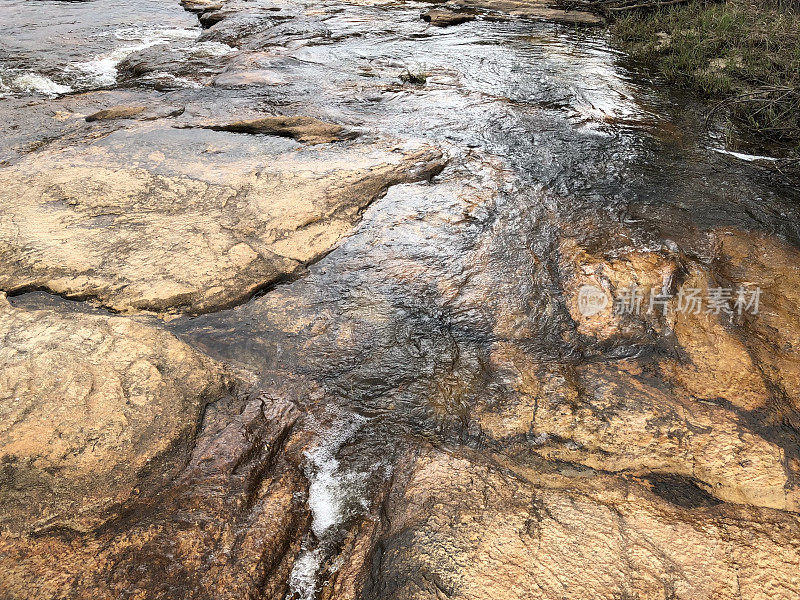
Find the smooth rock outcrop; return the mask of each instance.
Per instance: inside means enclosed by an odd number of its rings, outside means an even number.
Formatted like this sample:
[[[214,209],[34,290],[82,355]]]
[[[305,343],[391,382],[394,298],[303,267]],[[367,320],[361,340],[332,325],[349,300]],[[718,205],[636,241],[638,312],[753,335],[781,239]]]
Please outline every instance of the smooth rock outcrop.
[[[389,151],[377,146],[362,146],[322,153],[279,153],[264,164],[264,156],[254,151],[243,157],[228,157],[249,149],[237,139],[235,146],[225,133],[206,133],[204,138],[227,143],[232,150],[216,159],[213,150],[198,162],[186,161],[179,148],[165,145],[169,131],[154,126],[145,133],[153,150],[130,160],[124,153],[134,151],[125,141],[123,155],[102,145],[66,152],[38,153],[4,171],[5,184],[0,192],[0,291],[43,289],[66,297],[92,299],[113,310],[200,313],[236,305],[267,285],[292,275],[330,250],[358,220],[361,211],[393,185],[429,179],[444,167],[441,152],[428,146]],[[185,129],[181,139],[190,144],[197,134]]]
[[[221,365],[197,352],[165,331],[121,317],[13,308],[0,293],[0,463],[0,530],[19,534],[42,533],[51,529],[78,532],[95,528],[116,514],[115,510],[143,488],[167,482],[186,461],[205,405],[229,392],[231,377]]]
[[[576,325],[578,343],[596,352],[637,342],[656,356],[596,365],[535,364],[519,353],[504,349],[495,355],[499,366],[515,374],[517,391],[521,394],[519,419],[493,411],[479,411],[482,423],[493,436],[507,438],[523,434],[534,440],[535,451],[550,459],[578,462],[598,469],[642,474],[649,470],[694,478],[711,494],[726,501],[800,512],[799,463],[796,447],[798,414],[794,381],[799,377],[796,361],[788,357],[794,347],[800,311],[794,284],[798,282],[797,250],[773,237],[730,229],[710,233],[713,258],[707,265],[670,251],[614,252],[607,256],[589,253],[572,242],[561,243],[560,254],[566,305]],[[605,296],[602,311],[580,310],[580,294],[587,285]],[[620,297],[635,284],[642,293],[640,310],[621,310]],[[760,306],[736,307],[738,289],[760,290]],[[712,290],[727,290],[728,298],[723,307],[714,309],[708,299]],[[666,305],[649,306],[654,296],[664,294]],[[696,304],[687,303],[691,293],[699,298]]]
[[[361,598],[388,600],[488,599],[597,600],[687,598],[712,598],[720,600],[755,598],[794,599],[800,594],[798,537],[800,526],[796,516],[776,511],[713,504],[686,485],[683,496],[663,495],[660,484],[603,475],[565,475],[512,466],[503,458],[456,451],[423,450],[399,470],[409,474],[398,478],[383,511],[386,526],[373,559],[379,565]]]
[[[209,405],[206,427],[198,438],[190,460],[171,485],[156,496],[138,497],[118,519],[85,534],[64,535],[63,531],[44,532],[34,536],[0,532],[0,595],[4,598],[46,599],[143,598],[171,600],[175,598],[198,599],[285,598],[287,581],[310,518],[304,503],[307,485],[299,468],[288,458],[297,412],[289,402],[264,397],[250,399],[240,411]]]

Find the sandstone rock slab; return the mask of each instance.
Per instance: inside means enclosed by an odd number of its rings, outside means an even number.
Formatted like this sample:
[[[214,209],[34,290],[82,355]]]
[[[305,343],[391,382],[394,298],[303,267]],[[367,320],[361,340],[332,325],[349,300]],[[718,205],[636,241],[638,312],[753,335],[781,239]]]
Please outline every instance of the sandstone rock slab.
[[[359,219],[360,212],[393,185],[430,179],[442,169],[445,161],[438,150],[427,145],[387,150],[385,146],[363,145],[324,152],[283,151],[234,134],[172,129],[153,123],[140,138],[127,129],[89,147],[38,153],[5,170],[0,199],[0,292],[41,289],[72,298],[91,299],[118,312],[140,311],[201,313],[236,305],[268,285],[297,273],[302,267],[329,252]],[[199,156],[188,161],[186,153],[196,146]]]
[[[555,600],[595,600],[689,598],[724,600],[774,598],[789,600],[800,594],[798,537],[800,526],[796,516],[776,511],[720,505],[681,506],[658,494],[660,490],[648,484],[608,476],[570,477],[510,467],[502,458],[480,457],[470,453],[431,450],[414,457],[406,478],[399,477],[385,509],[387,527],[380,542],[380,567],[362,598],[437,600],[442,598],[493,600],[500,598]]]

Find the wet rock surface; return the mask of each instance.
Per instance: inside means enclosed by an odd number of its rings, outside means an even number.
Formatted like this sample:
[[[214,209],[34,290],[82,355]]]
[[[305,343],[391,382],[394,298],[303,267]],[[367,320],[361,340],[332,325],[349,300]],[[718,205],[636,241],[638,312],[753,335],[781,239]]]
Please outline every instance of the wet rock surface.
[[[795,599],[800,593],[798,361],[800,326],[800,197],[795,180],[718,151],[721,140],[704,133],[690,103],[634,77],[592,28],[563,26],[592,20],[534,3],[252,2],[187,0],[174,6],[175,22],[191,16],[194,29],[140,33],[121,30],[115,56],[116,86],[55,97],[13,91],[0,105],[8,130],[0,145],[0,307],[0,570],[0,596],[12,598],[253,598],[299,600],[395,599]],[[760,288],[759,310],[739,310],[736,290]],[[640,310],[620,310],[620,298],[636,287]],[[425,85],[401,85],[402,73],[425,73]],[[725,304],[708,310],[713,289],[728,290]],[[700,308],[681,306],[687,290],[699,290]],[[453,15],[477,18],[441,28]]]
[[[382,567],[368,587],[367,598],[542,598],[699,597],[718,598],[767,597],[791,598],[798,593],[796,539],[798,522],[785,514],[731,505],[683,507],[663,500],[646,482],[624,480],[599,474],[579,478],[515,467],[489,457],[427,449],[413,458],[406,481],[389,495],[387,532],[377,557]]]
[[[442,155],[431,147],[396,153],[369,147],[334,153],[330,158],[300,151],[278,155],[266,166],[263,156],[231,156],[238,143],[233,134],[210,133],[199,139],[156,126],[135,131],[118,131],[87,149],[38,155],[5,170],[7,185],[2,193],[4,210],[2,287],[7,293],[39,288],[67,297],[90,299],[116,311],[205,312],[242,302],[258,290],[292,275],[330,250],[356,220],[361,210],[395,184],[429,178],[442,168]],[[220,157],[215,168],[209,160],[186,161],[181,146],[181,136]],[[117,151],[134,136],[143,143],[133,165]],[[173,145],[162,151],[160,141],[172,133]],[[258,149],[269,152],[269,141]]]
[[[421,17],[424,21],[428,22],[437,27],[445,27],[465,23],[473,20],[477,17],[472,14],[437,9],[433,9],[422,13]]]
[[[223,131],[254,134],[273,135],[292,138],[300,142],[315,144],[329,143],[355,137],[353,133],[345,131],[342,126],[324,122],[311,117],[265,117],[258,119],[234,122],[228,124],[207,126],[207,128],[217,131]]]
[[[449,24],[455,24],[451,20],[456,11],[471,12],[490,20],[537,19],[569,24],[586,25],[597,25],[603,23],[603,18],[593,13],[580,10],[565,10],[553,7],[552,3],[539,0],[532,1],[516,0],[451,0],[443,5],[450,10],[446,11],[433,10],[434,15],[428,20],[435,25],[445,26]]]

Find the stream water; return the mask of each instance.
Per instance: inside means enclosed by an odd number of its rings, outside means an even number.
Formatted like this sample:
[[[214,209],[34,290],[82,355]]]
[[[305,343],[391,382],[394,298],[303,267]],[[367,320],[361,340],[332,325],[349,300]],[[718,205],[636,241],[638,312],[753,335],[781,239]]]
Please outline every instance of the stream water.
[[[374,134],[421,139],[441,146],[451,161],[434,184],[397,185],[367,209],[356,231],[298,280],[279,285],[236,309],[168,322],[164,326],[216,357],[259,373],[264,390],[290,396],[314,417],[318,443],[307,452],[314,534],[290,582],[297,598],[314,598],[318,567],[352,518],[370,506],[372,490],[391,474],[392,456],[410,437],[478,447],[485,442],[468,415],[476,403],[501,404],[509,391],[491,356],[499,346],[516,348],[542,363],[573,364],[661,352],[659,341],[647,336],[588,351],[576,344],[557,268],[559,241],[569,237],[604,253],[641,248],[674,248],[701,261],[706,253],[704,231],[717,225],[769,231],[800,245],[797,189],[762,164],[720,152],[724,141],[705,131],[699,106],[628,70],[601,30],[568,27],[542,22],[472,22],[449,28],[433,28],[419,19],[425,3],[257,2],[266,12],[245,24],[249,34],[234,60],[251,59],[276,82],[230,89],[206,86],[190,65],[179,76],[202,87],[164,91],[164,103],[179,102],[189,94],[210,106],[238,103],[312,115]],[[237,43],[200,30],[195,17],[169,0],[58,2],[43,0],[3,0],[0,48],[0,90],[15,101],[35,103],[44,96],[114,85],[116,61],[154,44],[172,50],[176,61],[183,61],[195,43]],[[406,85],[397,77],[407,70],[427,73],[426,85]],[[276,6],[294,18],[276,18]]]

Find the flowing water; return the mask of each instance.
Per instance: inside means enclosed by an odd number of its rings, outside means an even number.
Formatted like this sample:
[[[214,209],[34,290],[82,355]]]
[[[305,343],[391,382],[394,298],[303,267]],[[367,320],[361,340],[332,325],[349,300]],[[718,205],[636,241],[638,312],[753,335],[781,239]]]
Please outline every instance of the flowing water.
[[[565,304],[558,270],[559,242],[569,238],[606,253],[633,249],[675,249],[701,260],[706,254],[704,231],[720,225],[767,231],[800,244],[797,189],[760,161],[724,152],[723,140],[705,130],[698,106],[627,69],[602,31],[540,22],[473,22],[441,30],[418,19],[425,3],[254,2],[241,27],[249,32],[245,42],[198,29],[196,18],[168,0],[62,2],[3,0],[0,75],[8,99],[35,104],[41,96],[114,85],[116,60],[157,44],[173,51],[176,75],[200,86],[163,91],[165,104],[191,97],[211,108],[244,104],[316,116],[364,131],[437,143],[449,155],[449,165],[433,184],[397,185],[368,208],[355,232],[298,280],[278,286],[234,309],[164,325],[214,356],[259,373],[263,389],[290,397],[311,414],[317,442],[306,452],[313,531],[290,582],[298,597],[313,598],[317,571],[349,520],[368,508],[374,491],[391,473],[392,457],[410,439],[420,437],[441,444],[487,444],[469,414],[476,404],[500,405],[511,391],[492,357],[498,347],[514,347],[545,364],[575,364],[662,352],[661,341],[649,336],[588,349],[578,344]],[[275,83],[230,89],[206,86],[200,74],[217,63],[191,63],[191,47],[202,42],[237,46],[234,60],[252,59]],[[427,72],[425,86],[403,85],[397,77],[407,70]],[[176,129],[175,152],[187,151]],[[148,83],[129,79],[124,84],[133,90]],[[212,134],[231,143],[229,134]]]

